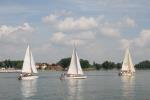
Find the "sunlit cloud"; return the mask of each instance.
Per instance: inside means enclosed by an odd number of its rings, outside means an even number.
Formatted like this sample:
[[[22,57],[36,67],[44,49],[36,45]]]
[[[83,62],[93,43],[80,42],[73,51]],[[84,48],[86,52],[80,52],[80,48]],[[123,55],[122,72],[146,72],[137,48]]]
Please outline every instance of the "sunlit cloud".
[[[15,26],[1,25],[0,28],[0,38],[2,36],[6,36],[14,34],[18,32],[32,32],[33,30],[33,29],[28,23],[24,23],[22,26]]]

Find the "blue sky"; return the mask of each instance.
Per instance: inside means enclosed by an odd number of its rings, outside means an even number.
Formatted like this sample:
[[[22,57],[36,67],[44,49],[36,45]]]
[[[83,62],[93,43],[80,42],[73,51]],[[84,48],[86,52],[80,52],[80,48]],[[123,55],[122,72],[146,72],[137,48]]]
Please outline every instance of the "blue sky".
[[[125,48],[129,46],[133,59],[134,63],[144,60],[150,60],[150,18],[150,1],[148,0],[84,0],[12,0],[0,0],[0,50],[1,48],[0,56],[0,60],[9,59],[23,59],[27,45],[30,44],[36,62],[50,62],[48,63],[56,62],[65,57],[70,57],[72,53],[72,45],[74,41],[78,44],[77,48],[78,52],[80,58],[87,59],[91,62],[95,61],[99,63],[108,60],[116,62],[120,62],[123,60]]]

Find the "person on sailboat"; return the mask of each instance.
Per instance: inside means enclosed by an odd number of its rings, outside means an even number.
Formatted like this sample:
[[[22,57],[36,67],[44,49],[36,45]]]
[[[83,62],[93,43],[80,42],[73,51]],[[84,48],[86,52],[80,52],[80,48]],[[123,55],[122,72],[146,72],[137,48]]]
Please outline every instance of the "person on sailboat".
[[[62,73],[60,77],[60,80],[64,80],[65,79],[65,75],[67,74],[63,73]]]
[[[18,78],[20,81],[22,77],[25,77],[30,76],[26,73],[23,73],[25,74],[21,73]]]
[[[23,75],[22,73],[18,76],[18,80],[22,80],[21,79]]]

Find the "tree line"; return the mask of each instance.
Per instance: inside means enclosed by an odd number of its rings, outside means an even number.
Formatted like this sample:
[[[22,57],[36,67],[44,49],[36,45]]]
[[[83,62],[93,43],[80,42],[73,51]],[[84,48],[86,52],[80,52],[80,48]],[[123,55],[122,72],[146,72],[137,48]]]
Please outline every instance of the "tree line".
[[[100,64],[95,62],[92,63],[94,64],[90,64],[88,60],[80,59],[81,66],[83,69],[92,68],[98,70],[107,70],[116,69],[120,69],[122,66],[122,61],[121,63],[117,63],[110,61],[104,61],[104,62]],[[135,68],[138,69],[150,69],[150,61],[146,60],[147,61],[143,61],[137,64],[135,64]],[[67,57],[69,58],[64,58],[62,59],[58,62],[56,63],[60,65],[65,69],[67,69],[70,63],[71,58]]]
[[[10,68],[21,69],[23,64],[23,61],[21,60],[11,60],[7,59],[9,60],[0,61],[0,68]]]
[[[103,63],[99,63],[93,62],[93,64],[90,64],[88,60],[82,59],[80,59],[81,67],[84,69],[89,69],[91,68],[97,70],[107,70],[116,69],[120,69],[122,65],[122,63],[117,63],[110,61],[104,61]],[[3,60],[5,61],[0,61],[0,68],[10,68],[21,69],[23,64],[23,61],[21,60]],[[150,69],[150,61],[148,60],[144,61],[142,61],[137,64],[135,64],[135,68],[138,69]],[[57,62],[56,64],[62,66],[63,69],[67,69],[70,63],[71,59],[69,56],[68,58],[64,58]]]
[[[97,70],[101,70],[101,69],[105,70],[116,69],[120,69],[122,64],[120,63],[115,63],[110,61],[106,61],[101,64],[94,62],[92,63],[94,64],[90,64],[88,60],[80,59],[80,63],[82,68],[85,69],[92,68]],[[71,58],[65,58],[61,59],[57,64],[60,65],[65,69],[67,69],[70,63]]]

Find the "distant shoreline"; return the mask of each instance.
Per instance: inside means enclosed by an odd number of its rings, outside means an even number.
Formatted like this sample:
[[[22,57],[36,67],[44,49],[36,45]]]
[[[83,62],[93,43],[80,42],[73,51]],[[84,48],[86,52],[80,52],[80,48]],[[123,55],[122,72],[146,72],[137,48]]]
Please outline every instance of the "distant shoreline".
[[[14,70],[7,69],[5,70],[0,70],[0,73],[18,73],[22,71],[17,69],[17,70],[12,69]]]
[[[9,70],[5,69],[7,70],[0,70],[0,73],[20,73],[21,71],[21,69],[11,70],[7,69]],[[115,71],[119,71],[119,69],[109,69],[107,70],[103,69],[99,70],[93,69],[84,69],[82,70],[86,72],[91,71],[110,71],[114,70]],[[49,72],[47,71],[54,72],[67,72],[64,70],[39,70],[37,71],[42,72],[46,71]],[[135,69],[138,70],[150,70],[150,69]]]

